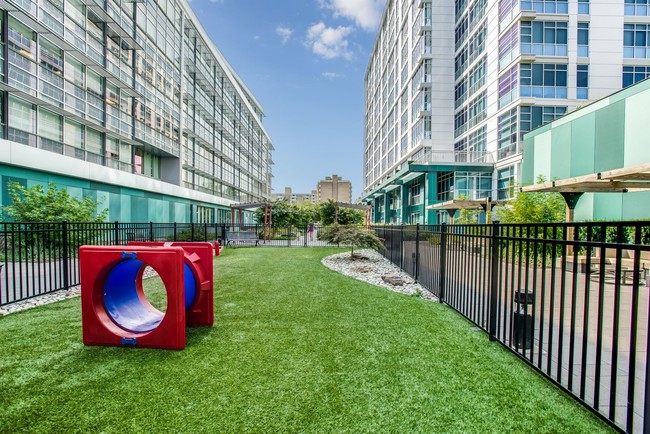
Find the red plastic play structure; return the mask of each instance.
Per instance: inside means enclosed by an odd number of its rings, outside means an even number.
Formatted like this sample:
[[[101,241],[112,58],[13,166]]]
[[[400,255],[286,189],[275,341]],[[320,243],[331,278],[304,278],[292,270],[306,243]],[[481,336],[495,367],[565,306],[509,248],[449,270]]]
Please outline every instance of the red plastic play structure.
[[[183,349],[186,343],[185,332],[186,326],[212,326],[214,322],[213,291],[213,245],[209,243],[180,243],[131,243],[127,246],[81,246],[80,253],[83,340],[86,345],[128,346],[173,349]],[[166,288],[167,308],[165,313],[159,311],[150,304],[145,295],[142,286],[143,272],[147,265],[157,272]]]

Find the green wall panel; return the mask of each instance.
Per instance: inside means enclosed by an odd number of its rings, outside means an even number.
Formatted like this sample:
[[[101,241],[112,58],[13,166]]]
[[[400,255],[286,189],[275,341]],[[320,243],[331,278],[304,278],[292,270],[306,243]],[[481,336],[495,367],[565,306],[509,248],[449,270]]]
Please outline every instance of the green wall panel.
[[[571,122],[572,127],[571,132],[571,154],[575,157],[571,159],[571,171],[568,177],[574,177],[594,173],[595,169],[595,125],[596,117],[595,113],[590,113]]]
[[[594,196],[594,213],[593,220],[622,220],[623,218],[622,210],[623,202],[623,193],[596,193]]]
[[[650,107],[650,90],[630,97],[626,101],[625,124],[625,149],[624,160],[625,166],[631,166],[645,162],[650,162],[650,147],[649,143],[650,129],[648,111],[648,107]]]
[[[625,133],[624,129],[625,123],[625,101],[620,101],[596,111],[595,128],[595,171],[597,172],[610,170],[623,167],[624,161],[624,154],[623,150]]]
[[[539,175],[543,175],[548,180],[552,179],[553,175],[551,171],[551,139],[552,137],[551,132],[546,132],[535,137],[534,160],[533,184]]]
[[[523,153],[525,157],[522,162],[521,166],[521,170],[520,185],[529,185],[535,183],[534,167],[535,163],[534,158],[535,146],[535,142],[534,138],[529,138],[523,141]]]
[[[625,194],[622,194],[623,214],[626,220],[635,219],[650,219],[650,192],[629,192]]]
[[[553,175],[546,180],[550,180],[554,178],[561,179],[567,178],[571,176],[571,168],[572,156],[571,147],[572,125],[569,123],[561,125],[551,130],[551,167],[550,174]]]

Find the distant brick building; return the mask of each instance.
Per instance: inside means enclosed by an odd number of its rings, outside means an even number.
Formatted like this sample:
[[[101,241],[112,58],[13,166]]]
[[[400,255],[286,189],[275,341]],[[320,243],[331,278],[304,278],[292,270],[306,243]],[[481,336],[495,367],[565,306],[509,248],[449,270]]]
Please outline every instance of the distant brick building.
[[[317,192],[318,196],[317,198],[318,202],[324,202],[332,199],[335,202],[339,202],[352,203],[352,189],[351,182],[343,179],[337,175],[335,175],[325,177],[325,180],[318,181]]]

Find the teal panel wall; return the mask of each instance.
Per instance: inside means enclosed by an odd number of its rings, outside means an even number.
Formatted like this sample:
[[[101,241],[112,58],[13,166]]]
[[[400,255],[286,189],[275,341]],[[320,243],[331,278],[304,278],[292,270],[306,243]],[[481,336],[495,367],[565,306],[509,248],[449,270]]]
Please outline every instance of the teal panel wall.
[[[639,219],[650,219],[650,192],[645,192],[629,192],[625,194],[622,194],[623,214],[625,218],[634,220]]]
[[[426,207],[433,204],[439,202],[435,199],[437,199],[437,186],[438,172],[431,172],[426,174],[425,181],[426,179],[426,188],[425,209],[426,214],[424,224],[437,224],[437,214],[435,210],[426,210]]]
[[[650,105],[650,97],[648,97],[648,92],[630,96],[626,101],[625,122],[625,139],[624,160],[625,166],[630,166],[646,162],[650,162],[650,135],[649,126],[650,117],[648,113],[648,109]]]
[[[545,133],[541,134],[535,138],[534,157],[534,172],[532,175],[533,179],[533,183],[535,183],[539,175],[544,176],[547,180],[551,180],[554,176],[551,171],[551,161],[552,157],[551,150],[551,143],[552,136],[550,131]]]
[[[609,105],[595,112],[596,117],[595,122],[595,172],[611,170],[624,167],[624,151],[623,153],[625,130],[625,101],[620,101]]]
[[[184,223],[190,221],[190,204],[211,207],[215,209],[230,209],[226,207],[221,207],[211,204],[191,201],[186,199],[168,196],[160,194],[71,178],[60,175],[54,175],[22,168],[0,164],[1,181],[0,188],[0,205],[8,205],[10,201],[6,186],[8,182],[17,181],[29,187],[39,184],[44,186],[53,181],[58,188],[64,188],[72,197],[79,198],[88,196],[100,202],[96,211],[100,213],[103,209],[108,208],[108,221],[135,222],[175,222]]]
[[[529,138],[523,141],[523,152],[524,158],[521,165],[521,176],[519,181],[520,185],[529,185],[535,183],[535,167],[535,158],[534,160],[535,152],[535,142],[534,138]]]
[[[571,176],[572,153],[571,145],[572,131],[572,123],[568,123],[559,126],[551,130],[551,165],[550,174],[552,174],[552,178],[548,177],[547,180],[551,180],[553,178],[562,179],[567,178]]]
[[[594,173],[595,169],[595,127],[596,117],[595,113],[590,113],[573,121],[567,125],[571,125],[571,156],[572,154],[570,174],[566,177],[574,177]]]
[[[594,220],[623,220],[623,193],[598,193],[594,195]]]

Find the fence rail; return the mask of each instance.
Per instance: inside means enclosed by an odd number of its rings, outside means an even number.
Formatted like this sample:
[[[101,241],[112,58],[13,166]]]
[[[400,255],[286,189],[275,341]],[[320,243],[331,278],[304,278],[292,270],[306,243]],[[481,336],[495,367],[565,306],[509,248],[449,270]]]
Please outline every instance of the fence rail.
[[[241,234],[246,234],[248,239],[258,239],[261,246],[324,246],[328,244],[318,239],[318,224],[310,231],[309,226],[294,226],[265,228],[260,225],[153,223],[59,223],[0,223],[0,307],[5,305],[61,290],[66,290],[79,284],[78,248],[82,245],[125,245],[132,241],[209,241],[220,240],[223,246],[232,237],[231,246],[251,245],[242,240]]]
[[[649,342],[650,226],[648,222],[602,223],[531,225],[378,226],[374,228],[386,247],[385,256],[417,280],[443,302],[460,313],[537,370],[619,430],[626,432],[647,432],[650,428],[648,382],[650,366],[646,355]]]

